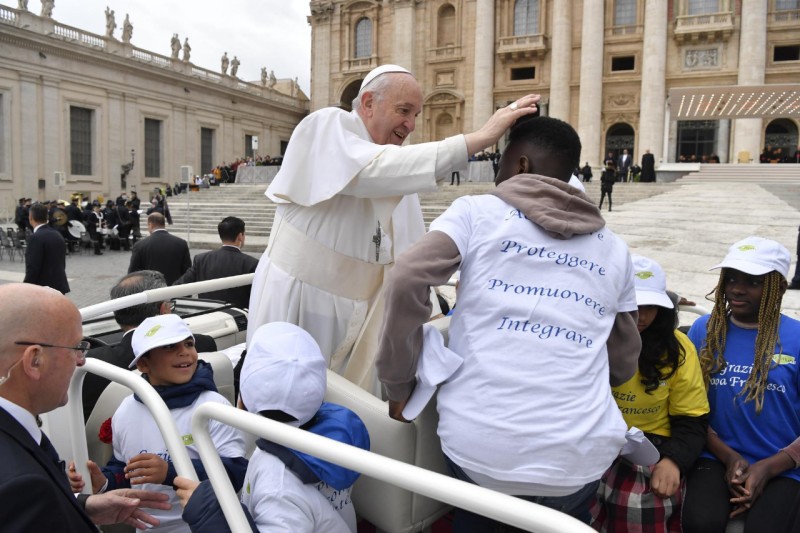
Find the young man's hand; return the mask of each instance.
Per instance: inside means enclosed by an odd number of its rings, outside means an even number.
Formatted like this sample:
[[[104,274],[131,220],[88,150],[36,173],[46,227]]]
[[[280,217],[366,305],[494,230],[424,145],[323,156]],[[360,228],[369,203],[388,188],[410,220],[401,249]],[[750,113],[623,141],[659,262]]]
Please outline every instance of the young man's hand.
[[[150,483],[157,484],[162,484],[166,479],[168,471],[168,463],[156,454],[146,453],[135,455],[130,459],[124,470],[126,478],[130,480],[131,485]]]
[[[680,486],[680,469],[674,461],[667,457],[663,457],[657,464],[653,465],[651,472],[651,488],[653,493],[660,498],[667,498],[673,496]]]

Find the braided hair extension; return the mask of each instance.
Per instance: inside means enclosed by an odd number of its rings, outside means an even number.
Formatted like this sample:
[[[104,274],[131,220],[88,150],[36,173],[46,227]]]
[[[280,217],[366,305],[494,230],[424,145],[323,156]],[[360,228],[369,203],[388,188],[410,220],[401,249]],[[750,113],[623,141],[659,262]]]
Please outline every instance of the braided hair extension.
[[[764,286],[758,314],[758,329],[755,342],[753,366],[740,394],[745,396],[745,401],[755,401],[757,413],[761,413],[768,374],[777,343],[781,352],[778,330],[780,323],[780,311],[783,294],[782,288],[783,278],[780,273],[773,271],[764,276]],[[719,372],[725,368],[727,364],[723,356],[728,325],[729,306],[724,294],[724,287],[728,269],[723,268],[716,289],[707,295],[709,298],[713,292],[715,304],[707,326],[706,342],[700,353],[700,361],[705,385],[708,389],[711,375]]]
[[[677,310],[659,306],[655,319],[646,329],[641,332],[642,347],[639,355],[638,365],[641,376],[641,382],[645,387],[645,391],[650,394],[658,388],[660,381],[666,380],[672,377],[685,360],[685,354],[683,348],[676,338],[674,330]]]

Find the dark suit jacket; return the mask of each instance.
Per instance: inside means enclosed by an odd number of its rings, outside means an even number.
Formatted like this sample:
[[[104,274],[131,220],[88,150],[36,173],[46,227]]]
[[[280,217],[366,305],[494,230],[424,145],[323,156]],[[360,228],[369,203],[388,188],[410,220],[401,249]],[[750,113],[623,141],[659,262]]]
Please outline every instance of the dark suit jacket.
[[[66,251],[64,239],[58,231],[46,225],[42,225],[30,237],[27,242],[26,257],[26,271],[24,282],[38,285],[51,287],[65,294],[70,291],[65,270],[65,263]]]
[[[12,532],[70,532],[93,533],[97,530],[72,493],[65,473],[12,416],[0,407],[0,456],[2,460],[0,474],[0,530]]]
[[[618,169],[618,174],[624,178],[626,177],[632,164],[632,156],[629,154],[625,159],[622,154],[619,156],[617,165]]]
[[[258,265],[258,260],[233,246],[223,246],[222,248],[195,256],[192,266],[176,281],[175,285],[209,280],[250,273],[254,273]],[[245,286],[199,294],[201,298],[215,299],[229,302],[236,307],[245,309],[249,307],[249,303],[251,288],[250,284]]]
[[[170,234],[165,230],[157,230],[148,237],[136,243],[133,248],[128,273],[143,270],[155,270],[164,274],[168,285],[172,285],[191,265],[191,258],[188,245],[186,241]]]
[[[654,170],[655,162],[654,155],[651,153],[645,153],[642,157],[642,170],[640,178],[640,181],[645,182],[652,182],[656,181],[655,168]]]
[[[132,333],[125,334],[118,345],[110,346],[102,346],[89,350],[87,356],[99,359],[121,368],[127,369],[135,356],[131,345]],[[84,420],[88,419],[100,396],[110,381],[92,373],[86,373],[84,380],[82,392]],[[195,345],[198,353],[218,351],[215,340],[209,336],[195,333]]]

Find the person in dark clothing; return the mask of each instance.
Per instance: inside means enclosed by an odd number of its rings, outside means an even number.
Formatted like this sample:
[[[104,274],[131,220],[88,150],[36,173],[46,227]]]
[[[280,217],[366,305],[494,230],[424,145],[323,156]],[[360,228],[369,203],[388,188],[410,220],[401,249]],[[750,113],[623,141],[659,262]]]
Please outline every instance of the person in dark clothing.
[[[655,167],[655,162],[654,155],[650,153],[648,148],[642,156],[640,182],[656,182]]]
[[[607,161],[607,164],[601,175],[601,199],[598,207],[602,209],[603,202],[607,195],[608,198],[609,213],[612,210],[612,193],[615,181],[616,181],[616,170],[613,161]]]
[[[583,178],[583,181],[587,183],[590,182],[593,175],[591,167],[587,161],[584,166],[581,170],[581,174]]]

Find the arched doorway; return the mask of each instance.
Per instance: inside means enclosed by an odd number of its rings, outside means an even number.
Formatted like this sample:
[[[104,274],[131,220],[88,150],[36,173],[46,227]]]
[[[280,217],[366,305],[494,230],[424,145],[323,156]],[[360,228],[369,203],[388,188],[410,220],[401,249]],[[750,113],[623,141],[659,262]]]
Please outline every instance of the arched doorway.
[[[360,89],[361,84],[363,80],[359,79],[355,80],[348,84],[342,92],[339,104],[339,107],[345,110],[350,111],[352,110],[352,102],[356,97]]]
[[[798,128],[795,122],[790,119],[780,118],[772,121],[766,126],[764,147],[770,147],[772,152],[769,158],[779,160],[779,162],[792,162],[797,163],[795,156],[797,149],[800,144],[798,133]]]
[[[635,135],[634,130],[629,124],[623,123],[615,123],[607,131],[606,136],[605,151],[603,156],[603,160],[607,159],[610,153],[614,161],[617,161],[623,150],[627,149],[629,154],[633,157],[634,151]]]
[[[455,135],[455,126],[453,116],[446,112],[442,112],[436,119],[434,138],[437,139],[443,139]]]

